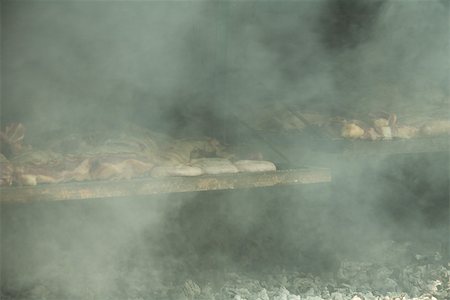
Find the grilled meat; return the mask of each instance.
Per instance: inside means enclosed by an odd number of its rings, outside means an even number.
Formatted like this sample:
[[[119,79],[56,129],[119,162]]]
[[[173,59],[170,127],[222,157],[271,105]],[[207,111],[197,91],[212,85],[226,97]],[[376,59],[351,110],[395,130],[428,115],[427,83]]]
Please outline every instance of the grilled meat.
[[[161,150],[161,155],[160,155],[164,165],[180,165],[188,164],[192,159],[204,157],[215,157],[225,155],[224,149],[221,145],[216,139],[208,138],[201,139],[181,139],[172,141],[171,143]]]
[[[363,128],[362,128],[353,121],[349,121],[351,122],[345,122],[342,127],[341,130],[341,137],[349,139],[359,139],[363,137],[365,132]]]
[[[12,123],[7,125],[3,131],[0,131],[0,140],[2,147],[1,151],[9,157],[10,156],[16,155],[21,152],[24,147],[23,142],[25,134],[25,127],[20,123]]]
[[[396,130],[393,137],[396,138],[405,139],[409,139],[417,137],[419,133],[419,129],[416,127],[412,126],[408,126],[404,125],[406,126],[397,126]]]
[[[14,171],[12,163],[6,159],[6,157],[1,154],[0,155],[0,186],[9,186],[12,184]]]
[[[276,169],[276,165],[271,162],[267,161],[249,160],[240,160],[235,162],[234,163],[234,164],[240,172],[258,172],[275,171]]]
[[[103,155],[91,159],[92,163],[90,173],[91,179],[98,180],[110,180],[129,179],[146,175],[148,175],[154,166],[154,163],[148,160],[147,158],[129,154],[109,154]]]
[[[31,150],[21,154],[21,155],[14,157],[12,161],[14,164],[14,182],[19,185],[34,185],[42,183],[55,183],[71,181],[82,181],[90,179],[90,160],[82,157],[68,156],[64,156],[60,154],[49,151],[31,151]]]
[[[158,177],[179,176],[198,176],[204,174],[203,170],[201,168],[192,166],[184,165],[179,165],[177,166],[159,166],[152,169],[151,174],[154,177]]]
[[[423,135],[428,136],[435,136],[447,134],[450,134],[450,120],[446,120],[442,119],[443,120],[435,120],[427,122],[422,126],[420,130]]]
[[[198,167],[206,174],[215,174],[232,173],[236,173],[238,172],[238,168],[229,161],[229,160],[221,158],[201,158],[199,159],[193,159],[192,162],[192,166],[197,167]]]

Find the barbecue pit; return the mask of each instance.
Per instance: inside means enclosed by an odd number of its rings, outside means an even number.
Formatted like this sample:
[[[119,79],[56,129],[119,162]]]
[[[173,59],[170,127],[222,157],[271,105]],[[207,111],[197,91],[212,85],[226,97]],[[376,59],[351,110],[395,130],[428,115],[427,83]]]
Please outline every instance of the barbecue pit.
[[[450,295],[450,147],[450,103],[448,79],[449,4],[444,1],[345,0],[331,1],[67,1],[62,2],[5,0],[1,5],[2,33],[2,99],[0,117],[1,299],[161,299],[308,300],[448,299]]]

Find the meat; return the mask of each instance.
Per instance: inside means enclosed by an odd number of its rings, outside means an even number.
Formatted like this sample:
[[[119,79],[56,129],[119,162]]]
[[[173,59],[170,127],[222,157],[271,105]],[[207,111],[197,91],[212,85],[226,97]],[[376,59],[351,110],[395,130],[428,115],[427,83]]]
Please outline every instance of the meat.
[[[204,157],[215,157],[218,155],[225,155],[223,148],[220,144],[216,139],[208,138],[201,139],[184,139],[174,140],[164,147],[162,147],[160,152],[160,156],[162,160],[164,165],[179,165],[188,164],[192,159]]]
[[[72,181],[99,180],[119,180],[151,175],[156,177],[169,176],[197,176],[205,173],[202,168],[191,164],[191,159],[199,159],[203,157],[214,157],[227,154],[217,140],[209,138],[189,139],[175,139],[134,126],[127,127],[125,130],[81,133],[75,133],[50,139],[40,145],[40,149],[32,149],[23,145],[23,141],[25,129],[22,124],[10,124],[2,134],[2,139],[10,145],[12,159],[11,163],[5,158],[2,164],[2,185],[9,185],[13,182],[18,185],[35,185],[45,183],[56,183]],[[236,167],[227,160],[227,168],[237,173]],[[217,163],[211,168],[209,164],[205,167],[210,172],[222,172],[214,169]]]
[[[304,133],[308,132],[334,138],[342,138],[352,140],[368,140],[375,141],[380,140],[407,139],[445,135],[450,134],[450,120],[440,112],[429,111],[425,113],[420,113],[416,112],[410,115],[398,115],[395,113],[382,111],[359,115],[352,115],[350,111],[346,113],[353,118],[346,118],[339,116],[331,116],[314,112],[305,112],[295,108],[280,104],[281,105],[270,105],[265,108],[259,109],[259,114],[255,118],[253,110],[250,115],[245,115],[244,121],[248,122],[250,127],[256,130],[282,132],[295,131]]]
[[[134,132],[112,132],[108,133],[103,133],[87,143],[87,149],[81,155],[89,158],[91,163],[90,174],[91,179],[96,180],[111,180],[128,179],[148,175],[158,160],[157,153],[158,150],[155,141],[149,136],[144,135],[140,133],[133,135]]]
[[[14,158],[15,167],[14,176],[16,184],[23,185],[34,185],[42,183],[56,183],[74,181],[97,180],[122,179],[128,179],[141,176],[148,174],[155,165],[144,158],[133,155],[120,154],[106,154],[88,157],[68,155],[60,155],[50,152],[40,151],[36,151],[31,153]]]
[[[56,183],[62,181],[62,177],[59,173],[63,170],[63,157],[56,153],[49,151],[44,151],[28,150],[12,158],[12,161],[14,165],[14,180],[17,185],[35,185],[39,183]]]
[[[450,134],[450,120],[435,120],[427,122],[421,127],[420,131],[423,135],[428,136],[436,136],[446,134]]]
[[[204,174],[203,170],[201,168],[193,166],[183,165],[179,165],[177,166],[159,166],[152,169],[151,174],[154,177],[158,177],[179,176],[187,176],[185,177],[198,176]]]
[[[48,141],[48,145],[42,144],[40,149],[33,149],[22,144],[25,130],[22,124],[11,124],[2,133],[2,139],[11,145],[11,162],[13,166],[11,176],[12,180],[7,179],[7,171],[12,167],[2,167],[2,173],[5,173],[5,179],[1,181],[3,185],[8,184],[12,181],[18,185],[35,185],[43,183],[56,183],[72,181],[124,179],[147,175],[155,165],[158,150],[156,144],[150,136],[138,131],[135,135],[129,132],[91,132],[84,134],[72,134]],[[4,161],[5,166],[8,166]]]
[[[192,166],[197,167],[198,167],[206,174],[211,174],[215,175],[217,174],[232,173],[236,173],[238,172],[238,168],[228,160],[227,159],[219,158],[199,158],[201,159],[196,159],[192,160]]]
[[[92,163],[90,173],[91,179],[98,180],[121,179],[130,179],[134,177],[138,177],[148,175],[154,166],[154,164],[143,157],[133,157],[130,155],[103,155],[92,159]]]
[[[412,126],[408,126],[404,125],[406,126],[399,126],[397,127],[395,132],[394,133],[394,138],[407,139],[409,139],[417,137],[419,133],[419,129],[416,127]]]
[[[121,131],[109,131],[67,134],[41,139],[41,144],[37,138],[36,149],[23,143],[25,131],[24,125],[16,123],[6,127],[1,136],[3,143],[7,143],[10,160],[3,156],[0,162],[0,182],[2,186],[14,184],[19,185],[32,185],[91,180],[122,180],[145,176],[161,177],[170,176],[198,176],[204,174],[213,174],[268,171],[275,170],[275,166],[271,162],[242,160],[235,165],[230,161],[237,158],[215,139],[209,138],[174,139],[170,137],[137,127],[131,126]],[[254,156],[262,159],[259,152]]]
[[[90,177],[90,160],[82,157],[65,156],[49,151],[32,151],[30,150],[19,155],[13,158],[12,162],[14,163],[14,182],[19,185],[35,185],[43,183],[57,183],[71,181],[79,181],[88,180]]]
[[[435,122],[427,123],[429,127],[423,126],[421,130],[416,126],[411,125],[399,124],[396,113],[380,113],[372,116],[372,120],[367,124],[361,121],[351,121],[349,122],[344,120],[341,131],[341,136],[348,139],[376,140],[407,139],[415,138],[420,136],[421,131],[426,135],[441,134],[446,132],[446,130],[450,130],[450,124]],[[449,128],[445,129],[447,125]],[[365,132],[361,134],[363,130]]]
[[[374,126],[369,129],[373,129],[376,133],[377,134],[375,138],[371,135],[371,140],[376,140],[380,139],[391,140],[393,137],[393,132],[395,131],[397,118],[395,114],[390,114],[389,116],[386,112],[383,117],[376,118],[372,120],[372,125]]]
[[[357,125],[356,122],[345,122],[341,129],[341,137],[349,139],[359,139],[363,137],[365,132],[364,129]]]
[[[11,155],[15,155],[21,152],[23,148],[23,142],[25,134],[25,127],[20,123],[12,123],[7,125],[3,131],[0,131],[0,140],[2,147],[2,153],[6,154],[7,156]]]
[[[365,132],[363,137],[362,138],[364,139],[373,141],[382,139],[383,137],[382,133],[376,132],[378,131],[374,129],[376,128],[370,127]]]
[[[241,160],[234,162],[234,164],[240,172],[260,172],[275,171],[276,167],[273,163],[269,161],[247,160]]]
[[[91,177],[90,171],[91,169],[91,160],[87,158],[66,156],[64,158],[64,164],[63,169],[60,174],[62,178],[62,181],[80,181],[89,180]]]
[[[1,154],[0,155],[0,186],[9,186],[12,184],[14,171],[12,163],[6,159],[6,157]]]

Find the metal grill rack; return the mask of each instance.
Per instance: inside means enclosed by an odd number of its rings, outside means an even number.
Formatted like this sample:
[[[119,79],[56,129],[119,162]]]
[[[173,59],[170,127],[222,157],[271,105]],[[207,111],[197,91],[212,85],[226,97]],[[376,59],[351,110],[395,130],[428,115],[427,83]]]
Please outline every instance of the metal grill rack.
[[[23,202],[76,200],[102,198],[131,197],[180,192],[195,192],[217,190],[225,190],[290,185],[298,185],[331,182],[331,170],[324,168],[304,168],[258,173],[244,173],[213,175],[205,175],[194,177],[141,178],[121,181],[96,181],[53,184],[44,184],[35,186],[9,187],[0,188],[1,203],[16,202]]]

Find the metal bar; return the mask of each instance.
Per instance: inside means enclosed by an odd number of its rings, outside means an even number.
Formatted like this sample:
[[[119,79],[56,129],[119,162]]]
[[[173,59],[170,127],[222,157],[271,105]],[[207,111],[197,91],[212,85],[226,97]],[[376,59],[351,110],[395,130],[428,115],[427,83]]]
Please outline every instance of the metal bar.
[[[289,141],[291,147],[295,147],[301,149],[312,149],[318,153],[320,152],[347,155],[355,155],[359,156],[376,155],[406,154],[421,153],[450,152],[450,139],[448,136],[428,137],[409,139],[377,140],[379,141],[357,140],[354,141],[341,138],[337,139],[323,138],[324,137],[317,138],[314,136],[304,136],[297,133],[286,133],[282,134],[270,133],[264,133],[264,138],[270,140],[274,143],[283,145]]]
[[[401,154],[424,153],[443,152],[447,152],[450,150],[449,145],[450,145],[448,137],[437,137],[435,138],[422,138],[406,140],[380,141],[357,141],[349,142],[345,148],[344,155],[382,155]]]
[[[214,175],[206,175],[195,177],[142,178],[123,181],[95,181],[74,183],[54,184],[44,184],[36,186],[18,187],[6,187],[0,188],[1,203],[16,202],[25,202],[76,200],[100,198],[143,196],[148,195],[170,193],[234,189],[247,188],[266,187],[280,185],[311,184],[327,182],[331,182],[331,174],[329,169],[322,169],[298,169],[277,171],[260,173],[245,173]]]
[[[295,109],[289,105],[288,104],[284,104],[285,108],[295,116],[299,119],[307,126],[311,126],[310,122],[304,118],[302,114],[300,113]]]
[[[286,162],[286,163],[291,164],[291,162],[289,158],[273,144],[273,143],[257,130],[251,127],[251,126],[241,119],[235,114],[232,116],[240,123],[250,131],[251,131],[253,135],[265,144],[281,158]]]

